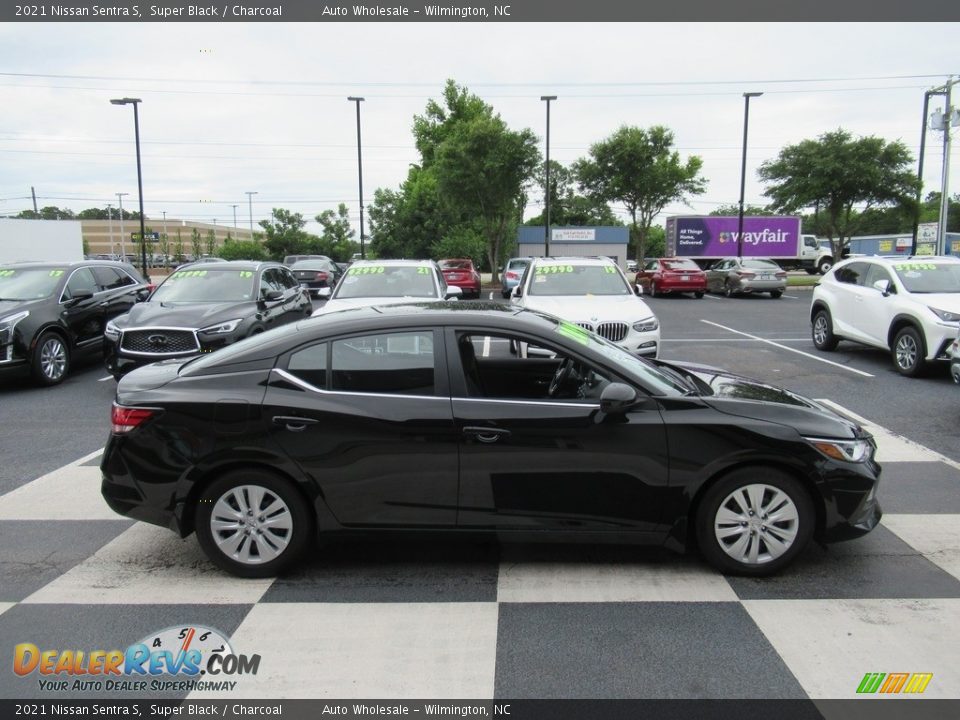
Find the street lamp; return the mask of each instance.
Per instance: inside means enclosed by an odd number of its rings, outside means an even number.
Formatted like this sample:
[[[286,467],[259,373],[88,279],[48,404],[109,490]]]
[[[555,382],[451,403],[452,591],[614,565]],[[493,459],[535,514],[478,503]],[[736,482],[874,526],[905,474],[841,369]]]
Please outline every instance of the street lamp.
[[[545,242],[545,256],[550,257],[549,245],[551,228],[550,203],[550,106],[550,102],[557,99],[557,96],[550,96],[544,95],[539,99],[546,102],[546,136],[545,189],[545,208],[546,216],[544,242]]]
[[[366,100],[362,97],[348,96],[348,101],[356,103],[357,144],[358,158],[359,193],[360,219],[360,231],[361,259],[365,259],[364,215],[363,191],[362,174],[362,154],[360,116],[360,102]]]
[[[107,204],[108,216],[109,229],[110,247],[110,254],[115,256],[115,247],[113,234],[112,211],[112,204]]]
[[[742,258],[743,219],[744,215],[744,201],[747,146],[750,98],[762,96],[763,92],[748,92],[743,94],[745,101],[744,128],[743,129],[743,145],[740,192],[738,219],[738,235],[737,240],[738,258]]]
[[[236,212],[238,205],[235,204],[231,205],[231,206],[233,210],[233,217],[234,227],[236,230],[237,226],[237,217]]]
[[[123,98],[119,99],[111,99],[110,102],[115,105],[133,105],[135,128],[135,139],[139,196],[140,226],[141,257],[142,271],[144,278],[149,281],[146,253],[145,220],[143,200],[141,156],[140,149],[138,109],[138,104],[143,101],[138,98]]]
[[[122,197],[127,195],[130,193],[119,193],[118,191],[117,195],[119,202],[120,228],[120,235],[121,239],[120,243],[121,249],[121,256],[124,262],[126,261],[124,229],[124,213],[122,203]]]
[[[249,221],[251,236],[251,240],[253,240],[252,198],[253,194],[254,195],[259,193],[256,191],[247,191],[244,193],[248,196],[249,212]]]

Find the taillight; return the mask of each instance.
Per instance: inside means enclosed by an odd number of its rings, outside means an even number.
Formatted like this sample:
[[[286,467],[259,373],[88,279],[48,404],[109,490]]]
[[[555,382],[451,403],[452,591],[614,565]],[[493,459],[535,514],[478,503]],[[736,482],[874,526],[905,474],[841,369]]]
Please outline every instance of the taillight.
[[[121,406],[114,403],[112,407],[111,418],[111,429],[114,434],[125,434],[139,427],[152,417],[156,415],[158,411],[154,409],[127,407]]]
[[[742,278],[748,279],[752,279],[755,278],[755,274],[751,272],[737,271],[737,273],[736,274]]]
[[[320,271],[316,273],[315,280],[318,281],[328,281],[328,273],[324,271]]]
[[[156,287],[156,284],[152,283],[148,283],[146,286],[146,291],[147,289],[148,293],[152,293]]]
[[[518,278],[518,274],[512,271],[508,271],[506,272],[505,273],[505,278],[508,279],[513,280]]]

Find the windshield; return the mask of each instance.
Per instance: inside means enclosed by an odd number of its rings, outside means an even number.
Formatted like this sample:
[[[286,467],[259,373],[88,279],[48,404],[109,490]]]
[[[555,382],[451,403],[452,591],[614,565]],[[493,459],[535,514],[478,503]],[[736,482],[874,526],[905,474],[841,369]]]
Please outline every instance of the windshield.
[[[447,270],[451,269],[472,270],[472,260],[446,260],[439,262],[439,266],[443,269]]]
[[[151,297],[149,302],[190,303],[233,302],[251,301],[255,298],[255,272],[251,270],[223,269],[210,267],[202,269],[186,269],[175,272],[156,289]]]
[[[934,293],[960,293],[960,263],[945,263],[910,261],[911,262],[896,263],[892,266],[908,292],[915,293],[929,294]]]
[[[431,267],[410,265],[399,266],[379,265],[354,265],[349,268],[339,284],[333,298],[338,299],[345,299],[369,297],[395,297],[438,298],[439,294]]]
[[[616,268],[611,265],[578,265],[566,263],[544,263],[535,266],[535,274],[529,286],[529,295],[556,296],[612,295],[626,295],[631,294],[630,288]]]
[[[50,297],[65,273],[65,268],[41,268],[17,269],[9,268],[0,268],[0,299],[7,300],[35,300]]]
[[[601,354],[616,368],[640,379],[642,383],[656,395],[683,395],[688,393],[690,388],[685,386],[681,380],[672,378],[651,362],[635,356],[628,351],[598,335],[567,321],[561,320],[545,314],[535,313],[541,317],[556,324],[555,332],[586,346]]]
[[[691,260],[663,260],[662,262],[664,267],[669,270],[699,271],[699,266]]]
[[[314,259],[312,260],[305,260],[299,261],[290,266],[291,271],[301,271],[305,270],[310,271],[320,271],[335,272],[336,268],[332,262],[323,260]]]

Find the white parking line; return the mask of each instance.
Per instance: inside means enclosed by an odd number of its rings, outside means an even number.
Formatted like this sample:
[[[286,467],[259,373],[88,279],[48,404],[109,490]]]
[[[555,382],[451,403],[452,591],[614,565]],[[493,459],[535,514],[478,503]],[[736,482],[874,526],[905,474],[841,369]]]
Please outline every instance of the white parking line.
[[[799,299],[799,297],[795,296],[784,295],[781,297],[785,298],[790,299]]]
[[[710,299],[714,300],[718,300],[725,299],[725,298],[721,296],[717,296],[710,294],[705,294],[704,297]]]
[[[760,341],[791,352],[796,353],[820,362],[837,367],[862,376],[871,378],[876,377],[869,373],[835,362],[789,347],[785,345],[728,327],[702,318],[701,322],[726,330],[730,332]]]
[[[756,339],[750,338],[685,338],[681,339],[661,338],[661,342],[679,342],[700,343],[711,342],[734,343],[767,342],[767,341],[778,342],[809,342],[809,338],[804,337],[802,338],[760,338]]]
[[[494,298],[494,293],[492,290],[489,294],[489,298],[487,299],[493,300]]]
[[[101,378],[97,381],[100,382],[104,382],[110,380],[114,379],[113,378],[112,376],[107,376],[102,378]]]

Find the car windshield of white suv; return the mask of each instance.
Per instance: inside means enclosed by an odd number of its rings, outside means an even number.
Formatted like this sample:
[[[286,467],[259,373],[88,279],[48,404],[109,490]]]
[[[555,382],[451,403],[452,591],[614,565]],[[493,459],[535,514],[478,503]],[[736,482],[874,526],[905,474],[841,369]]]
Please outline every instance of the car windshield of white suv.
[[[65,273],[65,268],[41,268],[19,269],[6,267],[8,268],[0,268],[0,300],[35,300],[49,297],[53,292]]]
[[[916,261],[908,261],[900,263],[894,263],[893,268],[908,292],[922,294],[945,293],[960,293],[960,263],[943,263]]]
[[[251,270],[223,269],[214,269],[206,267],[202,269],[185,269],[174,272],[156,289],[151,297],[149,302],[176,303],[235,302],[255,300],[255,272]]]
[[[395,266],[370,264],[350,267],[338,286],[332,299],[345,299],[371,297],[395,297],[438,298],[438,292],[432,268],[425,265],[418,266],[414,265]]]
[[[534,276],[529,286],[529,294],[542,296],[625,295],[631,294],[631,290],[617,269],[611,265],[579,265],[562,262],[537,264],[534,269]]]

